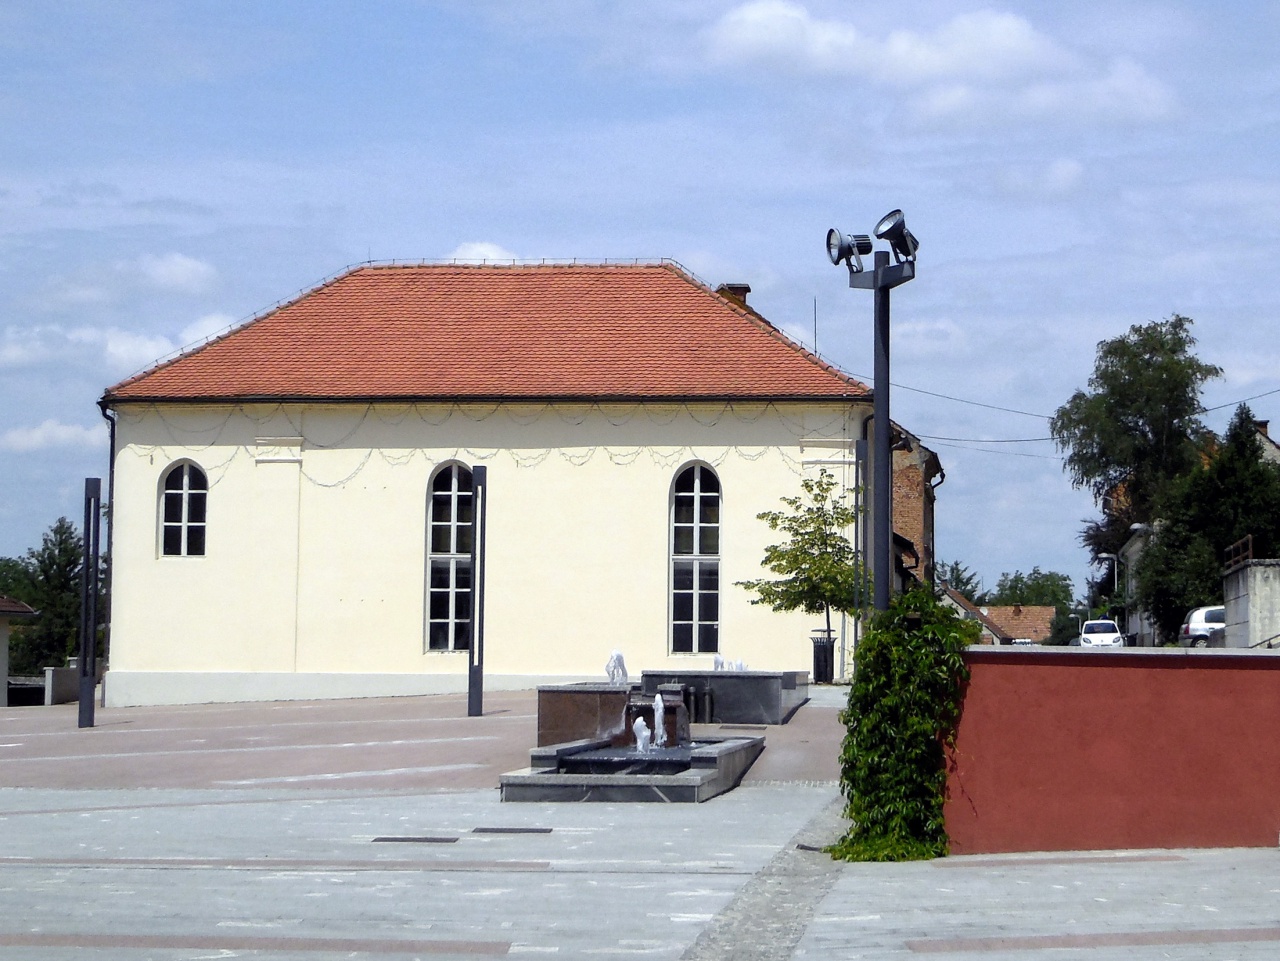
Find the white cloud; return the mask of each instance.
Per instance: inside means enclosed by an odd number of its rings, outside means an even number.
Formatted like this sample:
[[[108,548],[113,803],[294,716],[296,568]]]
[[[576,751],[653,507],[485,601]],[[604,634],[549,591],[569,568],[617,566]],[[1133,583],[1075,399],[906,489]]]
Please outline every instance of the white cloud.
[[[902,90],[917,118],[924,121],[999,121],[1018,120],[1151,121],[1170,114],[1175,102],[1168,88],[1138,64],[1126,58],[1107,63],[1068,48],[1040,31],[1022,16],[989,10],[958,14],[932,31],[895,30],[880,38],[860,33],[849,22],[813,17],[804,6],[790,0],[752,0],[729,11],[706,31],[708,61],[722,66],[857,78],[861,83]]]
[[[12,428],[0,434],[0,449],[18,452],[28,452],[58,447],[99,448],[106,445],[108,437],[105,425],[99,424],[87,428],[79,425],[64,424],[52,419],[47,419],[37,426],[24,428]]]
[[[21,367],[37,362],[47,354],[38,330],[10,326],[5,328],[0,344],[0,367]]]
[[[217,275],[216,269],[206,262],[175,252],[162,255],[144,255],[128,268],[136,271],[145,283],[153,287],[183,293],[198,294],[206,292],[212,287]]]
[[[133,372],[151,364],[158,359],[174,352],[176,345],[166,337],[129,331],[114,327],[101,329],[82,327],[66,332],[67,339],[73,343],[94,345],[100,348],[107,366],[116,371]]]
[[[1111,64],[1105,75],[1070,78],[1055,82],[1035,84],[1020,92],[1013,103],[1014,110],[1023,115],[1032,117],[1063,116],[1088,120],[1099,119],[1113,119],[1127,121],[1146,121],[1160,119],[1173,111],[1174,98],[1168,89],[1139,65],[1129,60],[1118,60]]]
[[[208,338],[231,326],[236,319],[225,313],[215,312],[203,316],[184,327],[179,334],[178,340],[181,345],[190,345]]]
[[[117,303],[141,292],[147,295],[156,290],[191,296],[208,293],[214,286],[218,276],[216,268],[205,262],[183,254],[173,252],[161,255],[145,255],[132,259],[117,261],[108,266],[101,263],[86,267],[72,276],[53,279],[42,302],[47,309],[80,308]]]
[[[708,38],[713,59],[723,62],[755,61],[778,65],[802,72],[848,73],[858,69],[858,61],[864,60],[869,49],[853,27],[839,22],[814,19],[803,6],[785,0],[754,0],[728,12],[709,29]]]
[[[1076,59],[1020,16],[990,11],[959,14],[932,33],[898,29],[882,39],[860,35],[851,24],[812,17],[804,7],[789,0],[753,0],[728,12],[707,31],[712,58],[721,62],[752,62],[784,66],[794,71],[869,77],[891,86],[918,87],[941,81],[993,81],[1011,77],[1041,74],[1070,67]]]
[[[1070,68],[1076,59],[1020,16],[990,11],[958,15],[931,35],[907,31],[893,31],[881,45],[875,65],[882,80],[903,85],[917,85],[937,81],[970,80],[988,82]]]
[[[447,255],[446,259],[466,262],[497,261],[510,261],[518,259],[515,254],[496,244],[488,242],[464,242]]]
[[[98,328],[86,326],[67,328],[57,325],[42,325],[31,327],[7,327],[0,339],[0,367],[29,368],[44,364],[73,362],[77,358],[89,353],[111,376],[120,373],[132,373],[175,351],[177,345],[167,337],[110,327]]]

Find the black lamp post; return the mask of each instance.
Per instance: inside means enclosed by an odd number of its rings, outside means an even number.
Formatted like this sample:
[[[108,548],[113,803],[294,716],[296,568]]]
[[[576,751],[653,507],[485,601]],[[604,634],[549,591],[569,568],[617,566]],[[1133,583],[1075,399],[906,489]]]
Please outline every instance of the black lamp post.
[[[902,210],[894,210],[881,219],[873,231],[875,236],[889,243],[895,262],[890,266],[888,251],[875,251],[872,270],[865,270],[861,257],[873,251],[872,239],[867,235],[843,234],[834,228],[828,231],[826,241],[828,254],[833,264],[846,263],[849,271],[849,287],[874,290],[873,475],[873,506],[871,562],[874,608],[883,611],[889,606],[893,573],[892,540],[892,459],[890,413],[890,289],[914,279],[918,240],[907,230]]]

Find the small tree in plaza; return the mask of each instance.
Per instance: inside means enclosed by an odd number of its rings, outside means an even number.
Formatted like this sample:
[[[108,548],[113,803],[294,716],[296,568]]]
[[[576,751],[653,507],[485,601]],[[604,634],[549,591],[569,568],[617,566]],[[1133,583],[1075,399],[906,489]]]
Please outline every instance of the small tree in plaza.
[[[838,480],[824,469],[815,477],[802,480],[803,496],[780,498],[790,510],[765,512],[756,515],[772,529],[788,535],[786,542],[766,547],[763,565],[779,578],[741,581],[736,584],[756,594],[752,604],[766,604],[776,611],[800,610],[810,614],[824,613],[827,632],[830,637],[832,609],[851,614],[863,603],[862,593],[868,584],[858,553],[845,533],[858,521],[857,510],[848,502],[854,491],[847,489],[837,493]]]

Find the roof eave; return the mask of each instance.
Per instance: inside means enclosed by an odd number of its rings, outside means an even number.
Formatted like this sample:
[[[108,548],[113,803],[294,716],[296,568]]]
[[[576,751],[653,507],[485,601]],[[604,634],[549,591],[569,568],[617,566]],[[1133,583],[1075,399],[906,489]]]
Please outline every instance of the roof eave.
[[[320,404],[425,403],[647,403],[682,404],[705,403],[823,403],[850,404],[871,402],[869,393],[851,393],[845,394],[693,394],[666,395],[646,394],[538,394],[521,395],[499,394],[453,395],[393,394],[362,395],[270,394],[169,396],[165,395],[124,396],[104,394],[99,404],[107,408],[130,404],[218,405],[237,404]]]

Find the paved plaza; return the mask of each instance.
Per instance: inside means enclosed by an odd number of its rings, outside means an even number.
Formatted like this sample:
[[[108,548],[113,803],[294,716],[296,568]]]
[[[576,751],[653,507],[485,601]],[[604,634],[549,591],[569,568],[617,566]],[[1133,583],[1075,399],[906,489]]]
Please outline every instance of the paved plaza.
[[[843,833],[837,774],[842,689],[821,687],[787,726],[766,728],[766,749],[739,789],[703,804],[502,804],[497,797],[498,774],[526,765],[536,726],[534,693],[489,693],[483,717],[468,718],[462,696],[98,710],[94,729],[76,730],[76,706],[0,709],[0,958],[119,960],[234,958],[288,959],[529,957],[695,959],[1034,959],[1273,959],[1280,956],[1280,853],[1273,849],[1141,851],[974,856],[900,865],[839,865],[816,850]]]

